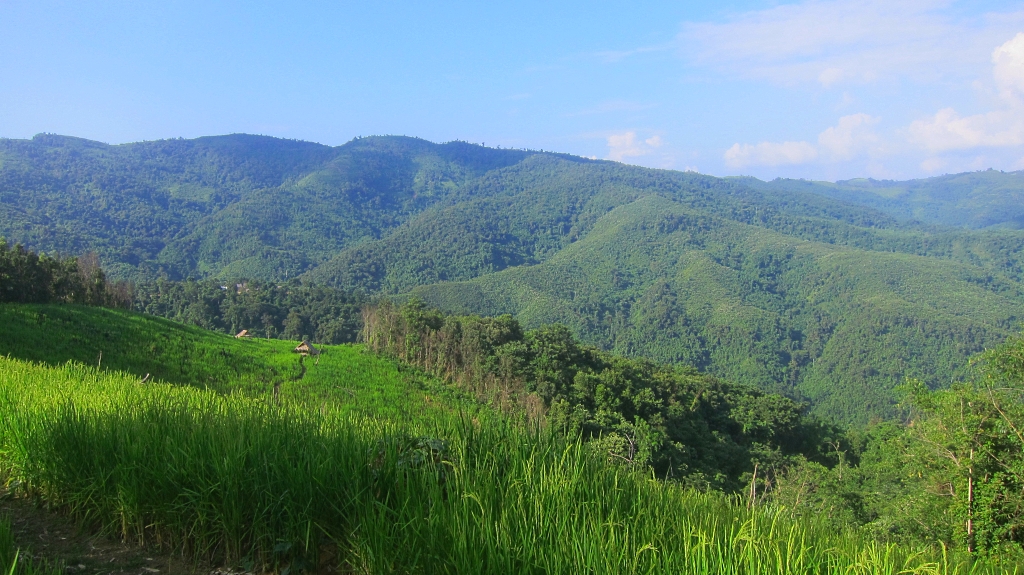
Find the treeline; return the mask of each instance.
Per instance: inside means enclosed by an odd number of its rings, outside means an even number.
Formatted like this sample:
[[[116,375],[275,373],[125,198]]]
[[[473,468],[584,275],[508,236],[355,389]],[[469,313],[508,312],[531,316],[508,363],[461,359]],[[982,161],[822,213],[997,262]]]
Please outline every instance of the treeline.
[[[285,283],[244,280],[227,282],[216,280],[191,281],[162,281],[135,285],[132,306],[137,311],[225,333],[236,334],[245,328],[253,336],[294,340],[305,340],[328,344],[356,342],[361,326],[360,310],[365,300],[361,295],[333,288],[305,285],[293,280]]]
[[[945,390],[931,391],[921,381],[909,380],[902,385],[904,421],[883,423],[865,431],[849,433],[855,449],[844,455],[844,464],[828,468],[808,461],[789,470],[773,496],[776,501],[807,515],[825,513],[837,523],[861,525],[886,540],[915,540],[954,543],[982,553],[1009,552],[1020,556],[1024,542],[1024,337],[1017,336],[975,358],[975,378]]]
[[[21,303],[71,303],[111,307],[128,307],[131,301],[130,290],[126,284],[109,282],[99,264],[99,258],[94,252],[78,257],[62,257],[35,253],[18,244],[10,246],[4,238],[0,238],[0,302]]]
[[[1024,538],[1024,337],[1016,337],[979,357],[974,363],[976,378],[945,390],[931,391],[919,381],[909,380],[901,387],[901,418],[865,428],[842,430],[805,415],[803,405],[784,397],[733,384],[687,369],[620,357],[580,344],[565,327],[553,325],[526,332],[512,317],[446,316],[414,299],[401,307],[387,302],[364,309],[364,339],[371,350],[405,361],[498,402],[542,414],[548,423],[584,440],[611,460],[633,466],[649,466],[664,479],[740,494],[752,504],[778,504],[799,515],[827,517],[838,528],[858,527],[884,541],[955,545],[977,553],[1021,555]]]
[[[829,443],[844,444],[836,429],[805,416],[805,406],[779,395],[767,394],[750,387],[727,383],[694,370],[616,356],[579,343],[564,326],[552,325],[525,332],[513,317],[446,316],[415,299],[400,307],[387,302],[363,309],[364,338],[370,350],[402,360],[458,384],[504,406],[518,406],[573,435],[581,435],[611,459],[633,466],[651,466],[659,476],[702,487],[758,495],[795,461],[813,461],[828,468],[839,461]]]

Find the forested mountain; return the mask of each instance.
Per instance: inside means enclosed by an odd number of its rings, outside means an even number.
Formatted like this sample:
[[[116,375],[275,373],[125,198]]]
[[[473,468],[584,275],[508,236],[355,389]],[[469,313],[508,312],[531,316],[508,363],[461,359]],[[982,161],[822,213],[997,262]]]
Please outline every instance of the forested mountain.
[[[901,219],[918,221],[940,225],[978,229],[992,228],[1024,229],[1024,171],[1006,173],[990,169],[985,171],[947,175],[924,179],[904,181],[880,180],[862,178],[835,182],[823,182],[780,178],[767,183],[750,177],[731,178],[756,189],[812,192],[832,198],[877,209]]]
[[[0,235],[38,250],[71,253],[98,250],[112,276],[139,278],[167,275],[171,278],[217,276],[281,279],[294,276],[351,244],[378,237],[421,210],[448,197],[470,179],[499,166],[518,162],[524,153],[494,150],[456,142],[439,146],[411,138],[373,138],[357,140],[339,148],[259,136],[241,135],[137,143],[115,146],[64,136],[40,135],[30,140],[0,140]]]
[[[337,147],[243,135],[111,145],[46,134],[30,140],[0,140],[0,235],[34,249],[70,254],[96,250],[112,277],[139,280],[159,278],[289,279],[377,296],[415,296],[456,313],[513,314],[529,329],[550,322],[564,323],[585,342],[616,352],[693,365],[721,377],[810,400],[818,413],[838,420],[861,421],[893,414],[892,388],[908,375],[939,387],[963,376],[966,358],[1014,332],[1024,316],[1024,232],[1010,229],[975,231],[905,221],[909,215],[881,204],[875,209],[850,202],[843,188],[827,197],[814,182],[796,190],[785,184],[641,168],[550,153],[493,149],[457,142],[440,145],[404,137],[365,137]],[[1014,197],[1005,174],[982,172],[943,179],[948,198],[981,197],[970,182],[989,181],[989,198]],[[939,192],[903,183],[921,203]]]

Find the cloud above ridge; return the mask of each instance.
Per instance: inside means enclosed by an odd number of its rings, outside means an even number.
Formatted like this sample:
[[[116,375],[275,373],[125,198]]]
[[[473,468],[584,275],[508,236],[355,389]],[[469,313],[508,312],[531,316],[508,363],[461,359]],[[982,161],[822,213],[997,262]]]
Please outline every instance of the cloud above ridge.
[[[840,117],[836,125],[826,129],[819,134],[817,146],[806,141],[762,142],[754,145],[737,143],[724,152],[723,159],[728,167],[739,168],[754,166],[765,166],[769,167],[804,164],[821,159],[832,162],[848,161],[869,151],[870,147],[878,144],[880,139],[872,128],[880,119],[863,113]]]
[[[865,83],[884,79],[909,78],[922,81],[970,76],[978,62],[984,61],[996,39],[1006,37],[1024,24],[1024,11],[966,21],[952,19],[944,10],[950,3],[942,0],[907,0],[896,2],[881,0],[833,0],[782,5],[767,9],[742,13],[722,22],[685,22],[675,41],[682,57],[696,64],[741,77],[768,80],[782,84],[811,83],[827,88],[844,83]]]
[[[606,159],[620,162],[624,162],[629,158],[633,158],[650,155],[658,148],[662,146],[664,142],[660,136],[656,135],[646,139],[638,139],[636,131],[629,131],[622,133],[609,135],[606,140],[609,151]]]

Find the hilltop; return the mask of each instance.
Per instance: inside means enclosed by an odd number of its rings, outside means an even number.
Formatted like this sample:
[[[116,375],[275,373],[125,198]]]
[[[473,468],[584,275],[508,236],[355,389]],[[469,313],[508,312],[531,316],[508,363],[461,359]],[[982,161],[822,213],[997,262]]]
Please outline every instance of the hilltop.
[[[894,415],[892,387],[910,375],[938,388],[966,376],[967,358],[1012,334],[1024,317],[1024,232],[1008,228],[1015,212],[986,203],[985,213],[1006,213],[1007,221],[978,220],[979,231],[952,226],[885,204],[859,205],[849,190],[862,188],[919,203],[953,197],[959,206],[983,198],[1013,198],[1016,174],[980,173],[916,183],[821,183],[765,182],[650,169],[545,152],[492,149],[456,141],[441,145],[406,137],[362,137],[339,147],[245,135],[113,145],[43,134],[31,140],[0,140],[0,235],[38,250],[78,253],[95,250],[112,277],[147,282],[156,278],[293,279],[375,297],[419,297],[452,313],[513,314],[529,329],[554,320],[568,325],[583,341],[614,352],[691,365],[717,376],[808,400],[817,413],[839,421],[858,422]]]
[[[756,189],[809,192],[835,199],[876,209],[903,220],[914,220],[931,224],[977,229],[991,228],[1024,229],[1024,171],[1006,172],[990,170],[946,175],[923,179],[899,181],[862,178],[833,182],[810,181],[780,178],[767,182],[748,177],[730,178]]]

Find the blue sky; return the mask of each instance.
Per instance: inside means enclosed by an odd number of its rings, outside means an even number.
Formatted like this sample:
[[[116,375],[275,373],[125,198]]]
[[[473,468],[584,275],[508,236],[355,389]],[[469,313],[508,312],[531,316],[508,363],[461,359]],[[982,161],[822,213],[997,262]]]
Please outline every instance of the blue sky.
[[[405,134],[437,141],[462,140],[496,146],[553,150],[661,168],[690,169],[717,175],[743,174],[836,180],[849,177],[908,178],[979,169],[1024,170],[1024,8],[1019,1],[833,0],[810,2],[397,2],[75,2],[0,0],[0,137],[25,138],[45,131],[116,143],[241,132],[256,133],[339,145],[359,135]]]

